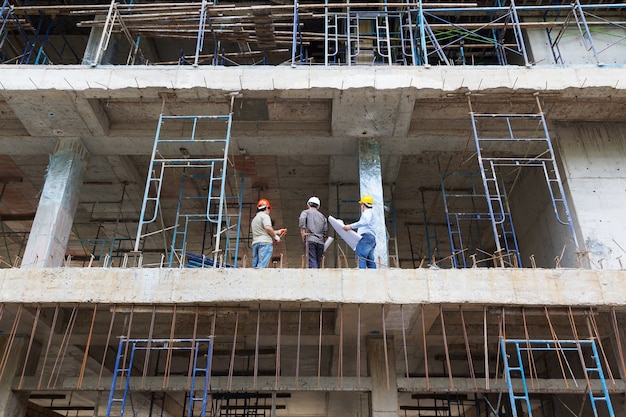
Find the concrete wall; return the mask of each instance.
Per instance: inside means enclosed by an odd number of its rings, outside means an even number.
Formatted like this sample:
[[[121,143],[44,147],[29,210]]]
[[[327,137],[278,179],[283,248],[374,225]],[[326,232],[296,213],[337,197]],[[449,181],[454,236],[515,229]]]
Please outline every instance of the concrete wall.
[[[557,126],[558,145],[577,218],[582,237],[580,244],[587,252],[592,268],[601,269],[622,269],[622,264],[626,264],[626,230],[623,226],[624,218],[626,214],[626,169],[624,162],[626,155],[626,123],[570,123]]]
[[[604,64],[626,64],[626,42],[616,43],[626,35],[626,29],[590,26],[591,36],[599,61]],[[583,37],[573,21],[570,28],[565,31],[558,44],[558,48],[563,62],[558,62],[566,65],[597,64],[596,60],[590,47],[588,41],[583,42]],[[554,55],[551,49],[546,29],[528,29],[525,36],[528,40],[527,49],[532,60],[537,65],[552,65],[556,64]],[[558,35],[558,29],[554,29],[551,36],[553,40]]]
[[[556,216],[543,170],[537,167],[523,168],[515,186],[509,193],[510,205],[522,260],[522,266],[527,267],[532,267],[531,255],[534,259],[536,266],[544,268],[553,268],[557,266],[555,258],[559,257],[558,266],[565,267],[577,267],[576,247],[574,244],[569,226],[559,223]],[[559,216],[563,219],[567,218],[561,209]]]

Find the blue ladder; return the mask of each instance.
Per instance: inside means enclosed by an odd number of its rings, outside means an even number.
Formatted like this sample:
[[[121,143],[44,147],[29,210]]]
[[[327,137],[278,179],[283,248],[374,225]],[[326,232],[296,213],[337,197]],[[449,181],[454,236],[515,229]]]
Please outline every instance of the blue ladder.
[[[206,417],[207,400],[210,384],[210,378],[213,344],[213,339],[130,339],[122,338],[119,343],[111,385],[106,417],[123,417],[126,406],[126,402],[129,396],[131,372],[135,368],[138,375],[145,375],[145,369],[141,369],[145,364],[141,361],[133,368],[136,351],[145,351],[146,356],[152,351],[164,350],[189,351],[193,360],[193,366],[191,370],[191,383],[188,397],[189,401],[187,405],[189,416],[193,416],[194,404],[201,403],[200,417]],[[202,386],[196,386],[196,377],[202,377]],[[117,388],[118,378],[123,378],[123,384]],[[200,360],[200,352],[204,354],[204,361]],[[117,407],[113,408],[119,404],[119,412]]]
[[[587,340],[538,340],[508,339],[500,338],[500,344],[503,360],[504,369],[512,412],[512,417],[518,417],[517,406],[520,402],[526,405],[528,417],[532,417],[532,410],[526,382],[524,366],[521,351],[553,351],[560,355],[568,351],[574,351],[578,353],[587,383],[587,389],[591,402],[591,406],[595,417],[599,417],[597,404],[603,402],[610,417],[615,417],[612,405],[595,342],[593,339]],[[512,379],[512,373],[519,373],[522,384],[522,394],[516,394],[513,388]],[[601,387],[600,392],[594,392],[589,375],[596,375]],[[507,352],[507,346],[513,345],[515,351],[512,356],[516,361],[516,365],[510,365],[511,358]],[[583,349],[591,349],[592,365],[587,365]]]

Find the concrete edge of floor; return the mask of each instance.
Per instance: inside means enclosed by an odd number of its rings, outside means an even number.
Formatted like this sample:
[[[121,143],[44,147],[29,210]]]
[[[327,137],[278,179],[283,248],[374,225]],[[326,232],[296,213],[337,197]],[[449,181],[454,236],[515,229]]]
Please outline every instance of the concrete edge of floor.
[[[507,269],[485,268],[432,270],[428,269],[387,269],[381,270],[337,269],[209,269],[65,268],[46,269],[32,268],[0,269],[0,303],[77,303],[154,304],[241,303],[271,302],[296,304],[319,303],[401,304],[447,304],[529,306],[601,306],[626,307],[626,270],[542,269]]]

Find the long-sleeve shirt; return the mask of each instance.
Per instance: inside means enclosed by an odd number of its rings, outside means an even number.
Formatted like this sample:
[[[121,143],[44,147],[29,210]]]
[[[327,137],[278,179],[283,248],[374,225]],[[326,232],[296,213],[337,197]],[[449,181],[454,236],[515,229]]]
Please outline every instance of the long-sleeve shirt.
[[[373,221],[374,219],[373,214],[373,210],[369,209],[365,209],[362,213],[360,219],[356,222],[349,225],[353,229],[357,228],[357,232],[361,235],[366,234],[370,234],[375,236]]]
[[[299,227],[309,233],[309,242],[311,242],[323,244],[327,236],[328,228],[326,217],[316,209],[310,208],[302,211],[299,217]]]

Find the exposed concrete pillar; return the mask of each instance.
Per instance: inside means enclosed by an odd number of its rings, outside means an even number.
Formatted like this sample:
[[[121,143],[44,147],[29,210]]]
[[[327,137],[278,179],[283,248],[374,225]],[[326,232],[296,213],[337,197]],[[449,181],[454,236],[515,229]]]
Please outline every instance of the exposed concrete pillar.
[[[371,395],[372,417],[398,417],[398,393],[395,367],[396,359],[394,353],[393,342],[392,338],[387,340],[387,355],[385,355],[385,345],[382,337],[372,337],[368,339],[368,365],[372,388]]]
[[[20,377],[23,367],[23,359],[25,356],[28,340],[24,337],[16,337],[13,341],[10,347],[11,350],[9,359],[6,364],[0,383],[0,417],[24,417],[26,413],[28,402],[29,392],[16,392],[11,389],[16,376]],[[2,350],[9,348],[7,345],[3,345]],[[7,343],[5,338],[4,343]]]
[[[55,151],[50,160],[44,186],[26,248],[22,262],[22,267],[58,267],[62,266],[75,212],[77,207],[84,174],[89,157],[79,138],[61,138],[58,142]]]
[[[377,264],[379,262],[380,267],[388,267],[388,237],[385,224],[381,161],[378,141],[375,139],[361,139],[359,142],[359,172],[360,190],[361,196],[367,194],[372,196],[375,203],[373,207],[375,223],[376,241],[375,256]]]
[[[111,64],[114,56],[117,52],[122,39],[122,35],[110,33],[108,40],[103,27],[92,27],[83,57],[82,64],[94,66]],[[98,15],[97,17],[105,21],[112,18],[114,13],[112,8],[107,15]]]

